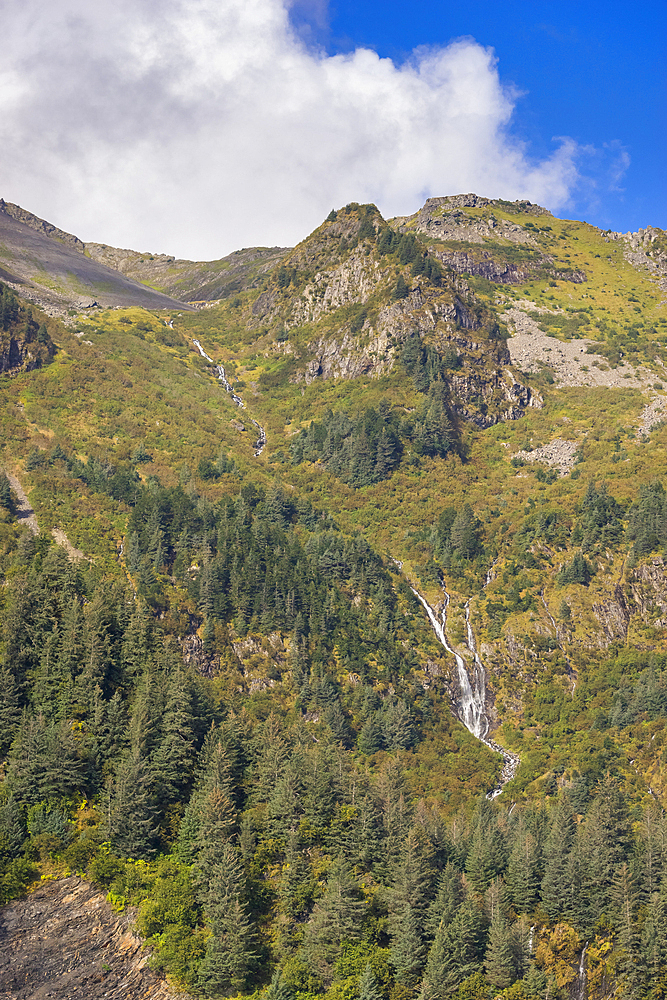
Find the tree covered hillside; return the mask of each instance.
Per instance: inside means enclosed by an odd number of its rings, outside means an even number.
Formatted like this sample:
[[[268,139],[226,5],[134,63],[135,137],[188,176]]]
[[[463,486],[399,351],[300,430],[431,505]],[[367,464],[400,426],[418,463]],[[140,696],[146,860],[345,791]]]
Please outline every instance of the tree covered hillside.
[[[667,400],[662,379],[666,313],[660,292],[661,242],[648,239],[628,257],[621,237],[551,217],[537,206],[463,197],[430,200],[416,217],[385,221],[375,207],[352,204],[336,211],[296,249],[246,256],[215,302],[198,311],[86,310],[55,321],[2,286],[2,337],[30,345],[32,361],[8,365],[0,383],[3,472],[0,484],[0,899],[18,899],[36,880],[78,873],[104,887],[114,908],[136,907],[136,925],[151,947],[153,964],[190,995],[285,1000],[658,999],[667,995],[667,574]],[[479,740],[460,722],[473,702],[488,740]],[[197,266],[187,268],[188,296],[196,297]]]

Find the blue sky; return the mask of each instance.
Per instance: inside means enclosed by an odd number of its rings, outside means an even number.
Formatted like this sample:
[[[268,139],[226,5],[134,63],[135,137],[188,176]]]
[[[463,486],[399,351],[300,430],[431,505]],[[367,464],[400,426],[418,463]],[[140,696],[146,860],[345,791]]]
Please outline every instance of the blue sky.
[[[652,224],[667,229],[665,185],[665,66],[667,3],[572,3],[470,3],[328,0],[94,0],[4,0],[0,71],[0,195],[88,241],[196,259],[215,259],[240,247],[292,245],[313,230],[332,209],[352,201],[375,202],[386,217],[416,212],[427,197],[472,191],[485,197],[528,198],[561,216],[584,219],[603,228],[626,231]]]
[[[334,53],[365,46],[402,63],[420,45],[444,45],[465,35],[495,50],[502,82],[513,83],[522,94],[515,108],[512,130],[538,158],[549,154],[553,136],[569,136],[582,146],[591,146],[596,150],[582,160],[581,170],[595,185],[584,184],[576,196],[574,210],[594,224],[619,231],[635,230],[650,224],[667,229],[667,3],[650,0],[641,3],[541,2],[519,0],[509,3],[488,2],[458,3],[424,0],[408,3],[391,0],[333,0],[327,16],[314,17],[307,4],[295,10],[295,21],[311,25],[310,38]],[[614,177],[620,151],[626,154],[630,162],[622,177]]]

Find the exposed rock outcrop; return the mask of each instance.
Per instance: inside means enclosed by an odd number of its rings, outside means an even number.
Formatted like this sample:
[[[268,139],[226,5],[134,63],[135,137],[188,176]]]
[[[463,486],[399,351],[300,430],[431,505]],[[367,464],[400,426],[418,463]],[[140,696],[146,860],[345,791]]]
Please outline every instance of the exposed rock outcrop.
[[[12,374],[22,371],[30,371],[40,367],[51,358],[54,352],[54,348],[50,340],[46,343],[42,344],[28,334],[16,332],[12,334],[0,332],[0,374]]]
[[[546,445],[537,448],[530,452],[524,450],[518,451],[514,457],[529,463],[541,462],[558,469],[560,475],[564,476],[571,471],[575,464],[575,457],[578,446],[576,442],[555,438]]]
[[[132,931],[133,910],[115,913],[102,891],[77,877],[73,876],[57,882],[47,882],[26,898],[12,902],[0,910],[0,996],[17,1000],[69,1000],[76,997],[94,1000],[151,1000],[187,1000],[183,993],[174,993],[162,978],[148,967],[148,953]]]
[[[629,579],[629,589],[635,604],[643,618],[649,620],[658,627],[667,627],[667,567],[662,557],[656,556],[648,562],[634,568]]]
[[[624,258],[635,267],[641,270],[648,270],[651,275],[656,278],[662,291],[667,291],[667,234],[662,230],[650,226],[646,228],[625,234],[610,232],[606,234],[606,239],[624,243]]]
[[[204,676],[211,677],[219,672],[220,664],[220,657],[218,654],[210,655],[205,651],[202,641],[198,634],[194,633],[185,637],[181,643],[184,664],[195,669],[199,673]]]

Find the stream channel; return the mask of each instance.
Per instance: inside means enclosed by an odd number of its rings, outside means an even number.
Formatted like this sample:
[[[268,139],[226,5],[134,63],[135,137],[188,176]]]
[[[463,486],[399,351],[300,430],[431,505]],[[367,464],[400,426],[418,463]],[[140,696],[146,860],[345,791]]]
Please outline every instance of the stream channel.
[[[501,747],[488,736],[490,725],[486,709],[485,669],[477,650],[470,616],[470,600],[466,601],[465,612],[468,646],[472,659],[472,670],[470,675],[464,658],[449,644],[446,633],[446,617],[451,597],[442,585],[445,600],[440,617],[420,593],[411,587],[414,594],[425,609],[437,638],[448,653],[454,657],[457,666],[459,686],[459,698],[455,708],[459,718],[472,734],[489,748],[502,756],[504,761],[498,786],[487,794],[487,798],[492,799],[500,795],[504,787],[515,775],[520,762],[519,757]],[[222,364],[218,364],[207,354],[199,341],[195,339],[193,343],[202,357],[212,364],[217,377],[231,397],[233,403],[244,410],[245,404],[239,395],[234,392]],[[266,433],[258,422],[250,418],[259,433],[254,446],[254,455],[259,457],[266,444]],[[401,570],[403,564],[397,563]]]
[[[448,653],[454,657],[457,667],[459,687],[459,698],[455,706],[457,716],[473,735],[493,751],[502,755],[504,761],[498,785],[487,794],[487,798],[492,799],[500,795],[504,786],[515,776],[521,758],[500,746],[488,736],[490,725],[486,709],[486,678],[485,669],[477,650],[470,616],[470,599],[465,604],[465,614],[468,639],[467,643],[472,659],[472,669],[470,673],[463,656],[450,645],[446,633],[447,612],[450,602],[450,596],[442,585],[445,601],[439,616],[418,591],[411,587],[413,593],[425,609],[437,638]]]
[[[244,403],[240,396],[234,392],[230,383],[226,376],[225,370],[222,364],[216,364],[212,358],[207,354],[199,341],[195,339],[193,343],[197,348],[201,356],[213,365],[216,376],[230,396],[233,403],[237,406],[242,409],[246,408]],[[258,437],[254,444],[254,455],[257,457],[262,453],[267,441],[266,433],[262,426],[255,420],[250,417],[249,419],[257,429],[258,433]]]

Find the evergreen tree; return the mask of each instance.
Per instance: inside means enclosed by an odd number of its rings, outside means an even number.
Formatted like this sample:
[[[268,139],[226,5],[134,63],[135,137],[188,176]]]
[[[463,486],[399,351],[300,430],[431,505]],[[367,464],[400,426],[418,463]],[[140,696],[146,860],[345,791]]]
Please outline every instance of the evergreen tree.
[[[372,755],[382,749],[383,741],[382,730],[374,712],[364,723],[359,733],[357,740],[357,745],[360,751],[367,755]]]
[[[537,845],[531,834],[520,830],[510,855],[506,878],[506,882],[512,902],[517,912],[527,914],[532,911],[537,901],[539,892],[539,859]]]
[[[473,511],[470,504],[466,503],[462,509],[456,516],[452,525],[450,538],[452,549],[464,559],[472,559],[481,549],[480,524]]]
[[[233,791],[230,765],[222,745],[218,740],[215,746],[203,777],[188,806],[179,836],[179,852],[183,856],[193,858],[197,872],[197,880],[200,886],[208,885],[217,864],[228,855],[228,846],[237,821],[237,811],[233,803]]]
[[[238,992],[244,988],[256,958],[256,936],[244,902],[244,880],[242,868],[231,845],[227,844],[212,871],[205,899],[205,909],[211,931],[204,958],[199,969],[199,982],[209,995],[220,996]]]
[[[568,900],[568,890],[566,886],[565,874],[568,856],[574,843],[575,823],[569,801],[565,796],[561,796],[557,803],[551,829],[546,841],[545,848],[546,865],[541,888],[542,904],[550,920],[557,921],[563,913]]]
[[[19,698],[19,688],[13,670],[3,665],[0,668],[0,754],[4,755],[13,739],[21,717]]]
[[[487,977],[494,987],[503,988],[510,986],[515,978],[514,952],[511,931],[511,929],[499,908],[491,923],[489,934],[489,939],[484,962]]]
[[[0,869],[6,860],[18,856],[26,835],[26,827],[22,811],[11,793],[5,801],[0,804]]]
[[[617,934],[617,945],[623,955],[619,967],[634,980],[636,977],[636,964],[639,941],[639,928],[637,918],[637,907],[639,895],[633,875],[626,861],[618,867],[612,886],[611,895]]]
[[[446,926],[451,923],[463,899],[462,881],[460,872],[453,863],[448,862],[438,880],[436,894],[429,906],[425,925],[428,936],[433,940],[440,924]]]
[[[407,987],[414,987],[420,978],[423,969],[426,951],[420,930],[420,914],[416,913],[409,903],[398,916],[394,918],[393,925],[391,956],[392,963],[396,971],[396,978],[398,982]]]
[[[383,742],[388,750],[408,749],[414,743],[415,735],[410,712],[404,700],[390,704],[385,708],[382,731]]]
[[[8,758],[7,783],[17,802],[23,805],[31,805],[41,801],[53,801],[74,794],[83,784],[83,767],[79,752],[79,746],[70,724],[54,722],[48,724],[44,716],[34,717],[24,712]]]
[[[377,481],[386,478],[397,464],[400,456],[399,449],[399,444],[394,434],[390,432],[386,426],[383,426],[377,444],[374,477]]]
[[[154,780],[149,763],[143,758],[139,748],[135,747],[126,753],[119,763],[115,778],[108,792],[108,827],[110,840],[122,856],[133,858],[150,858],[155,855],[157,834]]]
[[[195,757],[194,717],[190,696],[183,672],[179,669],[170,682],[168,700],[162,721],[160,741],[153,755],[153,765],[159,800],[164,804],[183,798],[185,790],[190,786]]]
[[[332,866],[324,895],[321,900],[316,903],[306,929],[305,948],[310,960],[325,980],[330,979],[334,962],[344,941],[355,941],[361,937],[361,921],[364,905],[358,885],[343,857],[339,856]]]
[[[404,299],[409,295],[408,287],[402,274],[399,274],[394,288],[393,295],[394,301]]]
[[[655,892],[650,899],[641,934],[640,951],[640,959],[643,970],[644,981],[647,985],[667,968],[667,885],[663,884],[659,892]]]
[[[616,782],[610,778],[606,778],[592,803],[585,821],[581,843],[582,863],[590,889],[591,911],[590,920],[594,924],[604,912],[610,918],[613,910],[612,899],[612,888],[617,868],[630,854],[631,834],[626,804]]]
[[[451,923],[446,926],[443,921],[438,927],[427,961],[422,990],[425,1000],[434,1000],[450,996],[458,985],[481,969],[486,936],[484,918],[472,896],[465,898]]]
[[[383,995],[371,966],[368,962],[359,980],[359,1000],[383,1000]]]
[[[303,917],[309,910],[315,888],[315,882],[308,859],[304,852],[297,833],[292,832],[289,837],[285,853],[285,863],[280,881],[279,896],[281,911],[289,917],[298,919]]]

